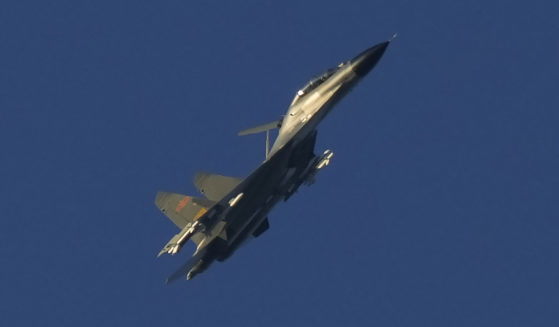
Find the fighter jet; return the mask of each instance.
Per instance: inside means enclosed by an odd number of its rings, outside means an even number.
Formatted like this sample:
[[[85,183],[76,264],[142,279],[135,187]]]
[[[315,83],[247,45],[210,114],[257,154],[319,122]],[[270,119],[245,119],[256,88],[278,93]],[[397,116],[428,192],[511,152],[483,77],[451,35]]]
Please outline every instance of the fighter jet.
[[[339,101],[364,77],[372,70],[383,55],[391,40],[370,47],[352,59],[326,71],[312,79],[297,92],[289,107],[285,116],[279,120],[242,131],[239,136],[266,132],[266,143],[265,160],[245,179],[206,173],[195,174],[194,185],[203,197],[190,196],[166,192],[158,192],[155,201],[156,206],[175,223],[180,230],[163,248],[158,256],[167,253],[173,255],[180,251],[188,240],[192,240],[196,245],[196,249],[192,257],[167,279],[167,283],[182,278],[191,279],[208,268],[215,261],[225,261],[247,240],[258,237],[269,228],[268,214],[277,203],[289,199],[302,184],[312,184],[318,172],[328,165],[334,154],[331,150],[326,150],[316,156],[314,152],[318,125]],[[279,128],[277,137],[270,148],[270,130]]]

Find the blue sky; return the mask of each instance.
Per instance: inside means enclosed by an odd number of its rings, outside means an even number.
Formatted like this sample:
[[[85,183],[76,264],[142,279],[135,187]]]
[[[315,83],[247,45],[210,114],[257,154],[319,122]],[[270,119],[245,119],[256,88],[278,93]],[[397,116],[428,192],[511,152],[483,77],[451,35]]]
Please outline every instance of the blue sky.
[[[551,326],[559,324],[558,249],[559,219],[559,130],[559,64],[559,5],[552,1],[479,1],[459,2],[429,1],[245,1],[241,3],[220,1],[56,1],[15,1],[4,3],[0,12],[0,127],[1,171],[0,196],[0,324],[4,326],[131,325],[334,326],[349,325],[402,326]],[[236,137],[239,130],[282,116],[296,90],[316,74],[395,34],[400,33],[372,73],[345,98],[320,127],[317,152],[330,148],[336,153],[330,166],[318,175],[318,181],[278,206],[270,216],[271,229],[223,264],[218,264],[192,281],[165,286],[164,279],[193,250],[191,246],[175,257],[154,258],[176,229],[153,205],[155,193],[160,189],[195,195],[191,180],[196,171],[203,170],[244,177],[263,160],[264,138],[258,136]]]

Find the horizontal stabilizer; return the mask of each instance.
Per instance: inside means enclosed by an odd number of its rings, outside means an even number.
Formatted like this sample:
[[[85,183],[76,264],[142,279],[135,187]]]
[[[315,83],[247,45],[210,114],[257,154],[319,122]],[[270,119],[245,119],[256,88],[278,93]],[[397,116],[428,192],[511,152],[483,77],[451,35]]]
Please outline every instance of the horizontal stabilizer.
[[[194,184],[198,191],[212,201],[219,201],[226,195],[234,189],[242,180],[241,178],[230,177],[211,173],[200,172],[195,175],[194,180]]]
[[[215,202],[207,199],[197,197],[193,197],[175,193],[165,192],[158,192],[155,201],[155,205],[180,228],[183,229],[188,224],[200,218],[209,208],[215,204]]]
[[[252,134],[254,134],[264,132],[281,127],[282,120],[278,120],[272,122],[261,125],[254,127],[242,131],[237,135],[242,136]]]

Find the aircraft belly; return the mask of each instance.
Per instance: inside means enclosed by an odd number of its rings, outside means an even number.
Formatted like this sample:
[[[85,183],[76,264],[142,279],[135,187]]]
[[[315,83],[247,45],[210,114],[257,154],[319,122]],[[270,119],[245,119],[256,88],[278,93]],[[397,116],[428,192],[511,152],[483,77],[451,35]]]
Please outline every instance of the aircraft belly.
[[[253,199],[249,202],[245,203],[245,205],[234,212],[231,212],[227,217],[228,226],[227,226],[228,244],[232,244],[244,231],[252,222],[260,220],[263,217],[267,216],[268,213],[281,197],[275,189],[271,189],[267,192],[262,192],[258,197]]]
[[[316,136],[315,132],[304,141],[297,144],[297,146],[278,154],[278,158],[273,158],[270,160],[277,160],[279,164],[272,163],[271,167],[276,167],[268,169],[270,173],[261,175],[261,182],[246,188],[243,193],[250,192],[251,196],[247,196],[247,201],[243,203],[239,202],[239,207],[229,213],[227,217],[228,224],[227,228],[228,242],[232,252],[251,235],[267,216],[268,214],[277,203],[284,199],[290,187],[294,184],[298,182],[299,175],[305,170],[308,165],[315,157],[313,153]],[[283,154],[288,152],[289,156]]]
[[[313,152],[316,133],[306,142],[300,142],[294,147],[290,145],[273,156],[260,171],[247,178],[247,184],[241,189],[234,191],[244,193],[243,199],[227,212],[225,219],[227,223],[226,231],[227,237],[228,253],[221,255],[222,260],[228,257],[242,244],[247,240],[260,225],[274,206],[285,198],[285,194],[294,180],[306,166],[308,162],[314,157]],[[292,161],[300,157],[305,159]]]
[[[243,197],[234,206],[227,208],[223,218],[227,223],[226,232],[228,236],[228,243],[232,244],[236,239],[251,222],[266,214],[271,208],[270,197],[275,200],[272,201],[277,203],[278,192],[278,188],[288,170],[288,164],[291,153],[287,147],[278,152],[261,166],[225,198],[225,202],[229,197],[233,198],[237,194],[244,193]]]

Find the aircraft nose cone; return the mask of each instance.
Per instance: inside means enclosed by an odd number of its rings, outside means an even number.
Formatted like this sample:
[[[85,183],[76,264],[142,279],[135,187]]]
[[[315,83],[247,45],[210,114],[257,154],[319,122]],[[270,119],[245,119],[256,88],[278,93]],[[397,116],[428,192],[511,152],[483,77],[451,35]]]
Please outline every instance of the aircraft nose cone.
[[[387,47],[390,42],[386,41],[378,44],[364,51],[357,56],[351,60],[353,66],[353,70],[358,76],[362,77],[372,70],[372,69],[377,63],[383,55]]]

